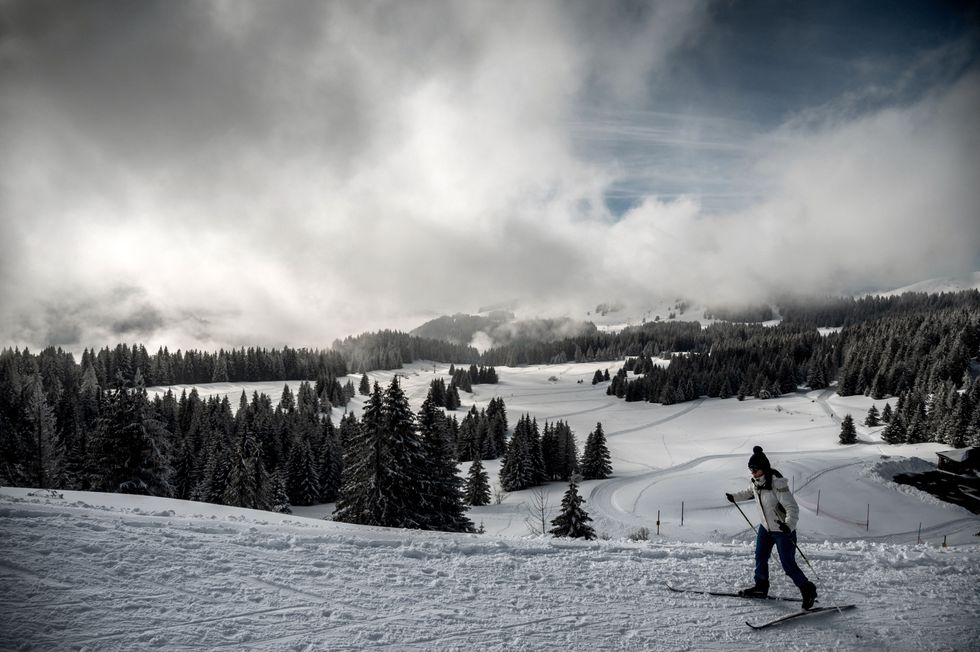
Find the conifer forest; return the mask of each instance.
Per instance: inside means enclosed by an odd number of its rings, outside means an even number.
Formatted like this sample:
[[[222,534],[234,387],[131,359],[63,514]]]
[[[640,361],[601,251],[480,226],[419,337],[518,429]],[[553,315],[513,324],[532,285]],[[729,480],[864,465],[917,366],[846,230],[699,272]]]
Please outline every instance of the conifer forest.
[[[889,403],[862,421],[888,424],[882,436],[887,443],[941,442],[952,447],[980,444],[980,390],[976,360],[980,343],[980,292],[787,302],[778,306],[779,324],[660,322],[551,342],[519,342],[479,353],[472,348],[385,331],[337,341],[330,350],[252,348],[213,352],[159,350],[152,355],[140,344],[84,351],[79,359],[56,347],[37,352],[5,348],[0,354],[0,484],[156,495],[282,512],[297,506],[336,502],[335,519],[355,523],[456,531],[474,531],[465,509],[489,502],[494,483],[503,491],[516,491],[545,483],[607,478],[613,473],[601,423],[587,436],[581,454],[573,431],[561,420],[539,424],[533,414],[508,415],[502,398],[493,398],[485,408],[466,407],[473,385],[498,383],[495,366],[609,360],[609,369],[593,377],[593,384],[606,383],[606,393],[625,400],[671,404],[703,398],[768,399],[801,389],[835,388],[840,395],[864,394]],[[447,375],[434,378],[420,410],[414,413],[396,377],[387,388],[369,383],[368,371],[397,368],[416,359],[452,364]],[[228,398],[201,398],[195,389],[149,396],[146,387],[260,380],[301,381],[295,394],[286,384],[277,403],[264,394],[241,395],[234,407]],[[348,411],[334,424],[331,409],[344,407],[358,393],[365,397],[361,418]],[[501,459],[500,478],[488,479],[480,460]],[[842,431],[841,443],[853,441],[852,419]]]

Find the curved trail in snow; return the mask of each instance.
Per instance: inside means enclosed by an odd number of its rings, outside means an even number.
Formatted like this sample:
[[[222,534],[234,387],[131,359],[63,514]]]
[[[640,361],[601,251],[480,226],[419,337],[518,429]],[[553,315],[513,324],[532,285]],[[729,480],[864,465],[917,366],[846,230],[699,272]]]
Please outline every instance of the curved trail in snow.
[[[608,432],[606,433],[607,437],[615,436],[639,431],[669,422],[679,418],[698,408],[705,402],[706,398],[700,398],[690,403],[692,404],[673,414],[638,426],[630,428]]]
[[[655,514],[637,512],[644,496],[664,480],[713,460],[744,457],[742,453],[731,453],[702,456],[681,464],[658,469],[632,476],[606,480],[592,488],[587,501],[596,514],[625,527],[650,526],[657,519]],[[976,518],[966,516],[932,524],[922,529],[922,537],[955,533],[976,527]],[[882,542],[907,542],[916,537],[918,530],[903,529],[851,537],[837,535],[835,539],[850,541],[864,540]],[[807,487],[826,474],[867,463],[863,460],[831,466],[820,470],[807,477],[796,489],[797,501],[802,508],[814,513],[816,505],[797,496],[802,488]],[[843,517],[822,506],[819,518],[827,518],[846,525],[861,526],[865,522]],[[624,491],[636,492],[628,507],[617,500],[617,494]],[[728,505],[705,507],[688,506],[688,512],[692,513],[706,510],[723,509]],[[837,452],[836,448],[823,451],[807,451],[806,455]],[[748,528],[741,528],[735,535],[746,532]],[[785,451],[781,455],[793,455],[794,451]]]

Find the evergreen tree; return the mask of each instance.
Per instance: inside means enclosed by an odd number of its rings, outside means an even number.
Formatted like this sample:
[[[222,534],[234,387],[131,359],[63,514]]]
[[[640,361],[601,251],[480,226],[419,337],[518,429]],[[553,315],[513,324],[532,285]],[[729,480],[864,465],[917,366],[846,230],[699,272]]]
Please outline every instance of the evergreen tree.
[[[482,464],[481,460],[477,459],[471,464],[465,486],[465,493],[464,495],[466,504],[473,506],[480,506],[489,505],[491,498],[491,492],[488,476]]]
[[[42,488],[51,488],[59,486],[64,452],[61,443],[57,441],[55,417],[52,409],[49,405],[43,388],[40,375],[35,375],[29,382],[27,390],[26,420],[30,450],[27,482],[32,486]]]
[[[870,427],[874,427],[879,426],[881,422],[879,417],[879,413],[875,405],[872,405],[869,410],[866,418],[863,425]]]
[[[855,426],[851,415],[847,414],[843,419],[841,429],[839,436],[840,443],[846,445],[857,443],[857,436]]]
[[[464,532],[473,531],[473,524],[465,515],[466,506],[464,492],[464,482],[459,476],[452,443],[449,437],[445,416],[433,403],[426,402],[418,416],[418,431],[424,456],[424,468],[418,470],[423,474],[421,480],[425,492],[422,498],[427,507],[425,515],[420,515],[420,528]]]
[[[160,423],[148,415],[148,401],[141,374],[137,371],[134,380],[128,381],[121,374],[117,376],[115,390],[109,393],[92,450],[92,468],[97,470],[93,485],[96,490],[103,491],[161,496],[170,496],[168,456],[166,447],[168,434]]]
[[[287,494],[289,498],[289,503],[294,506],[307,506],[315,504],[319,500],[320,490],[320,483],[317,471],[316,459],[311,448],[310,441],[304,438],[293,446],[287,469]]]
[[[592,382],[592,386],[604,381],[603,380],[603,375],[600,370],[596,370],[595,374],[593,375]]]
[[[383,395],[376,382],[371,396],[365,404],[362,422],[355,437],[345,451],[345,478],[335,517],[338,521],[370,525],[418,528],[425,527],[428,522],[427,512],[432,506],[427,497],[426,477],[429,472],[425,451],[415,427],[414,417],[396,377]]]
[[[578,471],[578,452],[574,434],[567,423],[559,421],[556,427],[556,440],[557,444],[556,459],[557,479],[567,481]]]
[[[509,441],[500,471],[500,484],[502,489],[506,491],[516,491],[528,488],[539,483],[540,479],[533,455],[531,437],[531,423],[529,415],[525,415],[520,418]]]
[[[328,415],[322,424],[321,442],[318,453],[318,476],[320,483],[320,493],[318,502],[325,503],[336,501],[341,486],[343,466],[343,452],[339,433]]]
[[[881,421],[886,424],[890,423],[893,415],[892,409],[889,403],[886,403],[882,411],[881,416]]]
[[[284,472],[280,469],[271,475],[269,498],[270,505],[269,510],[275,512],[288,514],[292,513],[288,498],[287,488],[287,484]]]
[[[366,396],[370,395],[371,389],[369,379],[366,373],[363,373],[361,377],[358,390],[360,394]]]
[[[186,437],[179,439],[174,449],[174,456],[172,465],[173,471],[171,479],[174,498],[185,500],[190,499],[195,485],[194,476],[194,453]]]
[[[195,475],[200,478],[192,493],[192,500],[221,504],[224,495],[232,465],[230,446],[222,432],[214,430],[209,428],[206,435],[205,453],[200,467],[195,470]]]
[[[563,497],[559,515],[550,522],[554,526],[549,532],[555,537],[581,538],[591,540],[596,538],[595,530],[589,524],[592,520],[582,506],[585,501],[578,493],[576,481],[572,479]]]
[[[231,457],[231,467],[223,496],[223,504],[253,509],[265,510],[271,508],[270,493],[270,480],[263,463],[260,449],[253,435],[246,429],[236,443],[236,447]]]
[[[895,413],[891,418],[881,435],[884,442],[890,444],[897,444],[904,443],[907,437],[905,423],[901,414]]]
[[[583,478],[587,480],[608,478],[612,473],[611,459],[601,423],[597,423],[596,427],[588,436],[580,466]]]

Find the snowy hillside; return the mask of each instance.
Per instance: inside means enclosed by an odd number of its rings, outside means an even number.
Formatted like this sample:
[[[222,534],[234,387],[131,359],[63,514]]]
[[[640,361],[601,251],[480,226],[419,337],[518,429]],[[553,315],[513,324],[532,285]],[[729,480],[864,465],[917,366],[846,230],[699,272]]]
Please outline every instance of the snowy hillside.
[[[908,292],[921,292],[933,294],[945,292],[956,292],[975,289],[980,289],[980,270],[969,275],[956,278],[939,278],[923,281],[887,292],[877,293],[881,296],[896,296]]]
[[[617,370],[614,362],[497,369],[500,384],[475,386],[473,395],[463,393],[463,409],[503,397],[511,425],[523,414],[570,423],[582,446],[589,431],[601,420],[613,458],[614,478],[582,483],[582,494],[602,541],[582,542],[529,536],[531,490],[507,494],[500,503],[470,510],[470,518],[487,530],[483,535],[448,534],[361,527],[325,521],[333,505],[300,508],[291,516],[173,500],[75,492],[58,497],[31,496],[28,489],[0,488],[0,577],[3,581],[2,649],[88,649],[437,650],[468,649],[509,650],[725,650],[750,645],[783,649],[976,650],[980,602],[980,516],[890,480],[895,473],[932,464],[939,445],[884,446],[878,429],[859,428],[859,444],[839,446],[840,417],[850,412],[859,424],[873,401],[862,396],[841,398],[829,391],[800,393],[766,401],[705,399],[671,406],[621,401],[605,395],[606,383],[590,385],[595,369]],[[802,565],[819,587],[821,604],[855,603],[857,610],[816,616],[759,633],[745,626],[796,610],[796,605],[668,592],[666,585],[732,589],[751,581],[753,546],[749,527],[723,494],[748,485],[746,462],[754,444],[763,446],[775,466],[791,481],[801,506],[800,545],[816,571]],[[418,363],[398,371],[413,406],[418,409],[432,378],[448,371],[444,365]],[[278,401],[282,383],[204,385],[201,394],[227,394],[233,406],[242,390],[266,392]],[[773,594],[794,595],[796,590],[772,560]],[[552,518],[566,486],[552,482],[543,496]],[[395,372],[372,372],[371,377],[386,385]],[[650,541],[627,540],[645,526]],[[489,462],[486,467],[494,481],[500,462]]]

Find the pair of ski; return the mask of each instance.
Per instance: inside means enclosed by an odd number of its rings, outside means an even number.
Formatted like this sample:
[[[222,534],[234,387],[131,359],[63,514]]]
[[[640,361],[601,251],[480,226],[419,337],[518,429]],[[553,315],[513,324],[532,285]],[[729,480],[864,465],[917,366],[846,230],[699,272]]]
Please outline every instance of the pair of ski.
[[[757,630],[767,628],[798,618],[831,613],[856,608],[854,604],[842,605],[822,606],[796,612],[759,624],[753,624],[746,621],[747,626]],[[802,602],[801,598],[774,596],[751,596],[733,592],[714,591],[688,588],[678,588],[667,584],[668,589],[675,592],[695,593],[714,596],[735,597],[754,599],[762,599],[791,602]]]

